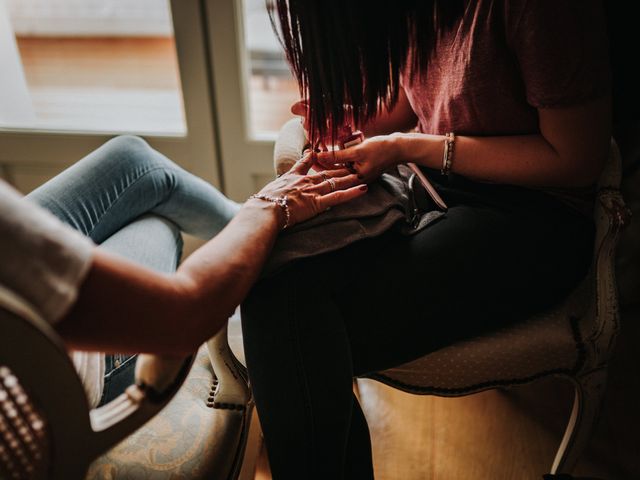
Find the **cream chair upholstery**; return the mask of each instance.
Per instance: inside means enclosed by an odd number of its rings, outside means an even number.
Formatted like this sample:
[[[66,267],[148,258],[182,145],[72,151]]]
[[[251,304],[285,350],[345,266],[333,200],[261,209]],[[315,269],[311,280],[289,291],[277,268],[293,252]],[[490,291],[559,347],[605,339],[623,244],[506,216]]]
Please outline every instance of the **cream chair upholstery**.
[[[138,357],[135,385],[109,404],[94,410],[89,409],[83,387],[63,344],[53,329],[24,301],[0,286],[0,479],[7,479],[125,479],[152,479],[199,478],[232,480],[240,477],[253,480],[257,451],[245,452],[253,410],[244,368],[231,353],[229,343],[237,348],[241,342],[238,315],[230,323],[233,334],[228,342],[226,328],[199,350],[195,360],[179,361],[144,355]]]
[[[607,377],[607,365],[612,354],[619,328],[618,305],[614,266],[615,249],[620,233],[631,218],[620,193],[621,162],[617,146],[612,143],[610,156],[598,183],[595,211],[596,234],[593,261],[589,274],[561,304],[522,323],[493,333],[452,345],[401,366],[371,375],[369,377],[406,392],[423,395],[456,396],[468,395],[489,389],[519,385],[549,376],[559,376],[573,382],[575,389],[574,406],[564,435],[551,469],[551,473],[570,473],[587,444],[601,404]],[[302,146],[307,143],[301,123],[297,118],[285,123],[281,130],[274,153],[274,166],[277,173],[285,171],[300,157]]]
[[[258,443],[254,440],[248,443],[249,435],[255,436],[258,432],[250,431],[253,409],[253,404],[247,382],[246,370],[231,352],[229,344],[237,348],[241,342],[239,331],[239,315],[234,315],[229,323],[233,335],[228,335],[227,327],[199,349],[193,366],[182,387],[167,407],[144,427],[125,439],[104,455],[92,463],[86,479],[138,480],[147,479],[160,480],[181,478],[218,480],[253,479]],[[249,452],[245,456],[245,447],[249,443]]]
[[[9,290],[0,286],[0,479],[81,479],[92,460],[137,429],[164,407],[178,389],[191,367],[192,358],[175,360],[141,354],[136,369],[136,383],[107,405],[90,411],[84,389],[64,346],[54,330],[25,301]]]

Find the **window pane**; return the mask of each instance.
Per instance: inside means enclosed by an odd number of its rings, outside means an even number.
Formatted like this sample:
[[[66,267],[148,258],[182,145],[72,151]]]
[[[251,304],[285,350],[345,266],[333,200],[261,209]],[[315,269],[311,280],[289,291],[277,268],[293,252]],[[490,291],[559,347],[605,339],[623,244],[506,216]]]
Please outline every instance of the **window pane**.
[[[169,0],[7,0],[0,0],[0,59],[6,74],[0,78],[0,88],[13,94],[0,95],[0,127],[74,131],[127,132],[148,134],[185,135],[186,129],[170,11]]]
[[[266,8],[266,0],[243,0],[245,45],[247,52],[250,78],[247,79],[249,108],[249,123],[251,134],[255,136],[269,135],[277,132],[284,122],[291,118],[290,107],[299,97],[297,85],[290,72],[282,48],[273,31]]]

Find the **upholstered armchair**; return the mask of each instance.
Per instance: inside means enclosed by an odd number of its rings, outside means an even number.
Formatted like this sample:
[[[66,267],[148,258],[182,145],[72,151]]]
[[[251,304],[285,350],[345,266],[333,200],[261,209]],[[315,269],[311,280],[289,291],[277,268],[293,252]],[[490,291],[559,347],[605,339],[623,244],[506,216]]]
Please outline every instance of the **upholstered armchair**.
[[[619,235],[631,218],[619,190],[621,178],[621,163],[617,146],[612,142],[610,156],[598,183],[594,217],[596,228],[593,261],[588,275],[561,304],[522,323],[481,337],[455,344],[393,369],[375,373],[368,377],[403,391],[418,395],[461,396],[496,388],[504,388],[527,383],[549,376],[562,377],[572,382],[575,388],[575,398],[572,412],[564,435],[551,468],[551,473],[570,473],[587,444],[601,404],[607,377],[607,366],[613,351],[619,328],[618,304],[614,266],[614,255]],[[281,130],[274,152],[275,169],[278,174],[286,171],[300,156],[303,147],[307,142],[300,120],[295,119],[286,123]]]
[[[85,392],[71,360],[55,331],[22,299],[12,292],[0,286],[0,478],[17,479],[29,478],[70,479],[82,478],[92,460],[137,429],[164,407],[178,390],[191,366],[193,356],[180,360],[140,354],[136,368],[136,384],[131,386],[120,396],[101,408],[89,410]]]
[[[129,387],[123,395],[102,407],[90,411],[83,387],[63,344],[53,329],[24,300],[0,286],[0,479],[139,479],[200,478],[230,480],[240,478],[253,479],[258,451],[250,451],[243,466],[253,409],[244,368],[231,353],[226,328],[200,348],[195,358],[175,361],[148,355],[139,355],[136,367],[136,384]],[[238,348],[241,340],[238,316],[231,320],[231,344]],[[258,446],[255,439],[249,445]]]
[[[147,479],[160,480],[180,478],[218,480],[253,479],[258,452],[251,447],[259,448],[260,443],[255,440],[257,422],[254,423],[254,430],[250,431],[253,409],[253,404],[247,382],[246,370],[231,352],[229,344],[236,346],[241,340],[239,332],[239,318],[236,314],[229,323],[230,336],[226,327],[199,349],[192,367],[182,386],[170,403],[165,408],[142,428],[127,437],[92,463],[86,476],[87,480],[136,480]],[[254,437],[254,441],[248,441],[250,434]],[[249,450],[245,457],[245,448],[248,444]]]

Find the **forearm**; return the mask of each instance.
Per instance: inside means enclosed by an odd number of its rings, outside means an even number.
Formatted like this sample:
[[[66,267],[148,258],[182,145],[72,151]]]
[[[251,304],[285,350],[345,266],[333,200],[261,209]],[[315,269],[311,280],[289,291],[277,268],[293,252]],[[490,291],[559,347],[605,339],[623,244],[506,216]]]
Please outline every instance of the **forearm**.
[[[221,233],[191,255],[173,275],[161,274],[97,249],[91,269],[81,287],[78,299],[69,313],[58,325],[58,330],[72,348],[105,351],[180,354],[195,350],[200,344],[218,331],[244,297],[257,277],[281,227],[282,220],[277,206],[267,202],[249,201]]]
[[[607,151],[606,147],[583,156],[579,154],[563,154],[552,146],[541,134],[532,135],[480,137],[456,136],[453,157],[452,172],[480,181],[534,187],[579,187],[593,184],[599,173]],[[394,135],[398,144],[399,157],[405,161],[432,168],[441,169],[443,164],[444,136],[411,133]]]
[[[476,137],[456,135],[452,169],[453,172],[481,181],[536,187],[578,187],[591,185],[596,181],[609,151],[611,132],[611,105],[609,96],[605,96],[574,107],[538,109],[540,133],[528,135]],[[440,169],[443,162],[444,136],[416,134],[396,134],[395,138],[398,142],[397,149],[405,160],[429,167]]]
[[[456,136],[453,157],[452,172],[480,181],[527,186],[570,186],[576,183],[587,183],[591,181],[591,175],[588,179],[580,181],[578,174],[579,166],[568,162],[563,162],[556,151],[539,135],[521,136],[477,137]],[[398,159],[434,169],[441,169],[443,165],[444,136],[411,133],[394,135],[398,151]]]
[[[176,273],[176,279],[188,293],[189,302],[194,310],[214,313],[225,321],[246,296],[253,284],[257,279],[278,235],[283,225],[284,217],[281,208],[273,203],[260,200],[250,199],[228,226],[215,238],[196,251],[184,261]]]

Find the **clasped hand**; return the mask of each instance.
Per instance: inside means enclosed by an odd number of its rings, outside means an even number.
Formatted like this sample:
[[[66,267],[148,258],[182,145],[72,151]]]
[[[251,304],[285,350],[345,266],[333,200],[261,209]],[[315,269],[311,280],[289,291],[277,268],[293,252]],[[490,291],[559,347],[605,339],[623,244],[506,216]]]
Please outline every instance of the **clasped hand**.
[[[316,154],[309,153],[304,156],[287,172],[264,187],[258,194],[274,197],[287,197],[287,203],[290,215],[289,226],[305,221],[332,207],[349,201],[364,194],[367,190],[367,185],[355,174],[344,168],[338,168],[313,174],[307,174],[316,162]]]
[[[346,168],[357,175],[359,179],[366,183],[374,181],[386,170],[398,163],[403,161],[398,144],[400,137],[397,133],[372,137],[359,144],[346,149],[338,150],[331,150],[326,146],[331,143],[328,139],[320,139],[318,143],[322,151],[318,152],[314,160],[322,168],[326,170],[344,169]],[[294,104],[291,109],[292,113],[303,117],[303,126],[307,132],[309,128],[308,105],[303,100]],[[340,128],[337,133],[340,135]],[[330,125],[327,130],[331,130]]]
[[[392,134],[372,137],[357,145],[346,149],[320,152],[316,154],[316,161],[322,168],[329,170],[346,168],[357,176],[361,181],[368,183],[376,180],[382,173],[402,160],[398,152],[396,136]]]

